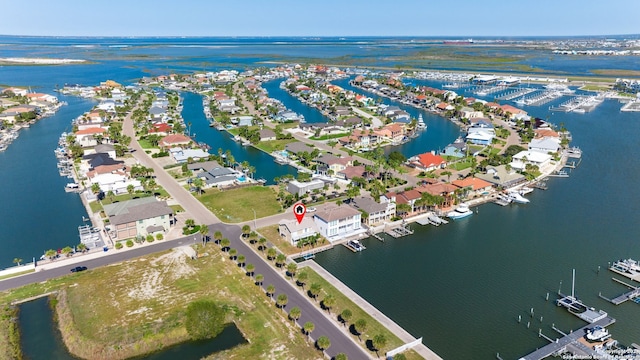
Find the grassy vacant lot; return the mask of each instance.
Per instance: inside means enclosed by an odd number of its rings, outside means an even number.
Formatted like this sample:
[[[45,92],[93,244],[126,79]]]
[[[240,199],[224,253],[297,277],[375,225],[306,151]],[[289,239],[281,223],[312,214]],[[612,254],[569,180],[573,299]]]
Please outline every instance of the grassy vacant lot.
[[[223,222],[236,223],[254,219],[254,215],[253,210],[255,210],[257,218],[263,217],[276,214],[282,211],[281,206],[276,199],[276,193],[270,187],[260,186],[254,186],[222,191],[215,189],[209,189],[202,195],[194,195],[198,199]]]
[[[286,145],[292,142],[298,141],[293,138],[291,139],[274,140],[268,141],[262,141],[254,145],[254,146],[263,151],[270,154],[275,151],[279,151],[284,150]]]
[[[85,358],[114,359],[125,358],[187,339],[188,335],[183,325],[186,306],[192,301],[200,299],[211,299],[229,308],[227,321],[234,321],[250,343],[215,355],[227,359],[243,359],[264,357],[305,359],[317,357],[317,353],[298,329],[293,326],[256,285],[212,244],[200,252],[209,254],[192,261],[179,250],[170,251],[70,276],[75,285],[67,287],[60,299],[58,311],[63,337],[76,354]]]
[[[299,253],[301,250],[294,246],[279,235],[278,225],[273,225],[257,229],[259,234],[260,234],[273,244],[283,253],[288,256],[294,254]]]
[[[306,282],[306,288],[315,283],[319,283],[322,289],[320,293],[317,297],[317,301],[321,302],[324,297],[328,294],[334,295],[336,301],[331,310],[333,317],[337,317],[344,309],[349,309],[352,313],[352,317],[346,326],[350,326],[360,319],[365,319],[367,323],[367,330],[360,337],[362,341],[359,341],[357,336],[353,335],[354,339],[364,346],[367,340],[371,340],[375,335],[382,334],[386,337],[387,343],[385,347],[379,351],[379,354],[383,354],[387,351],[391,350],[404,344],[402,341],[354,303],[347,297],[332,286],[332,285],[310,268],[306,268],[298,271],[305,271],[308,275],[308,279]],[[410,351],[405,353],[407,359],[423,359],[417,353]],[[374,356],[375,352],[370,354]]]
[[[464,169],[469,168],[472,166],[472,162],[470,159],[466,159],[466,160],[461,161],[451,164],[449,167],[457,171],[463,170]]]

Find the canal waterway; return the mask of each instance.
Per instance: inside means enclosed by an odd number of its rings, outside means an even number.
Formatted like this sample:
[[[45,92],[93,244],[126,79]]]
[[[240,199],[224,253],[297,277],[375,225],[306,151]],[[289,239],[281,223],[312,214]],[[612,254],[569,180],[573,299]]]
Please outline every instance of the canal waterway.
[[[234,140],[231,134],[225,131],[218,130],[209,126],[209,121],[205,116],[203,111],[202,96],[191,92],[185,92],[180,95],[184,98],[182,114],[185,124],[191,123],[191,134],[194,134],[196,141],[207,143],[211,148],[209,153],[217,154],[218,149],[222,149],[223,151],[230,150],[233,156],[238,163],[247,161],[257,169],[254,178],[264,178],[268,185],[274,184],[273,178],[289,174],[296,176],[297,172],[296,168],[288,165],[281,165],[274,162],[274,158],[268,154],[251,146],[245,146]]]
[[[10,266],[15,257],[30,262],[34,256],[38,260],[46,250],[78,245],[80,241],[77,227],[83,224],[83,216],[87,215],[78,194],[65,192],[65,185],[74,180],[59,176],[54,150],[58,145],[58,138],[62,132],[71,132],[71,120],[92,108],[95,102],[77,98],[63,96],[60,101],[66,101],[70,104],[62,107],[56,115],[41,120],[28,128],[20,130],[19,136],[4,152],[0,152],[0,197],[2,204],[0,211],[1,226],[0,231],[0,267]]]
[[[605,310],[619,320],[609,329],[614,338],[625,344],[640,341],[640,310],[636,304],[628,303],[616,307],[598,297],[598,293],[612,297],[624,292],[625,288],[611,281],[612,273],[606,270],[608,262],[623,258],[640,258],[640,244],[637,240],[637,225],[640,221],[640,190],[633,185],[640,179],[640,159],[630,155],[636,148],[640,129],[637,125],[637,115],[619,112],[620,103],[609,99],[590,114],[557,113],[552,116],[554,122],[564,122],[571,131],[576,143],[584,150],[582,163],[566,178],[550,179],[548,191],[537,190],[529,196],[531,204],[502,207],[494,204],[482,205],[472,217],[437,228],[413,224],[414,234],[397,240],[389,239],[383,243],[373,239],[365,240],[366,251],[356,254],[339,248],[315,256],[319,263],[415,336],[423,336],[426,344],[445,359],[492,359],[499,353],[505,359],[517,358],[546,343],[536,335],[539,329],[552,338],[559,335],[549,328],[553,324],[566,331],[585,325],[576,318],[551,303],[562,282],[564,293],[570,292],[572,267],[577,271],[576,294],[588,304]],[[551,301],[544,301],[549,291]],[[529,316],[533,306],[535,316]],[[523,323],[516,321],[520,314]]]
[[[525,108],[530,114],[567,127],[573,133],[573,143],[584,150],[582,163],[569,177],[549,180],[549,190],[530,193],[531,204],[502,207],[492,204],[483,205],[471,218],[436,228],[413,225],[415,235],[395,240],[365,240],[368,250],[355,254],[339,248],[317,255],[316,260],[344,282],[415,336],[424,336],[424,342],[445,359],[495,359],[498,351],[503,359],[517,358],[545,343],[537,337],[538,328],[553,338],[552,323],[566,331],[583,325],[580,321],[545,300],[546,292],[556,292],[562,280],[562,291],[569,292],[572,267],[577,269],[576,294],[592,306],[604,309],[619,320],[609,329],[615,338],[626,344],[640,343],[640,308],[629,302],[616,307],[598,298],[598,291],[609,298],[627,290],[611,281],[612,274],[605,269],[608,262],[621,258],[640,258],[637,225],[640,221],[640,188],[634,185],[640,180],[640,158],[636,156],[640,134],[637,113],[620,113],[620,104],[608,99],[594,111],[586,114],[550,113],[547,106]],[[91,85],[110,79],[127,84],[142,76],[166,73],[176,69],[187,71],[215,70],[224,67],[242,69],[263,60],[275,60],[280,49],[293,56],[338,56],[343,53],[353,53],[361,57],[373,58],[385,53],[382,46],[366,43],[367,52],[354,50],[362,45],[349,44],[345,46],[293,44],[281,47],[264,40],[257,45],[239,40],[241,47],[219,49],[212,46],[233,46],[232,39],[206,47],[193,47],[184,40],[87,39],[57,40],[22,39],[10,41],[5,38],[3,43],[26,43],[4,47],[7,56],[64,56],[94,60],[93,64],[61,66],[0,66],[2,84],[30,86],[35,90],[51,93],[57,84],[76,83]],[[0,266],[9,266],[14,257],[30,259],[48,249],[78,244],[77,229],[86,214],[77,195],[63,192],[66,179],[59,177],[53,152],[61,132],[70,130],[70,120],[91,108],[92,101],[61,97],[70,103],[53,116],[25,129],[0,157],[1,201]],[[258,150],[243,147],[209,126],[203,115],[199,95],[189,99],[185,93],[185,121],[190,121],[197,140],[207,142],[215,153],[219,147],[231,149],[237,159]],[[569,72],[574,64],[580,64],[575,73],[588,73],[588,69],[615,68],[617,59],[611,57],[565,61],[560,57],[553,56],[545,59],[546,66]],[[437,136],[436,123],[449,124],[445,119],[430,119],[423,114],[428,126],[425,135]],[[404,154],[409,155],[439,148],[437,139]],[[457,128],[452,123],[441,138],[444,145],[457,137]],[[257,168],[263,163],[274,169],[275,162],[266,158],[246,159]],[[257,176],[271,180],[268,170],[259,170]],[[121,41],[131,48],[109,48]],[[195,45],[210,45],[194,39]],[[81,48],[77,45],[96,45],[92,48]],[[533,306],[535,318],[528,314]],[[374,60],[371,65],[385,65]]]
[[[74,360],[79,359],[70,354],[64,344],[59,330],[53,319],[53,315],[47,297],[20,304],[19,324],[21,333],[21,345],[25,359],[36,360]],[[247,343],[242,334],[234,324],[230,324],[214,339],[187,342],[170,347],[159,352],[144,356],[132,358],[132,360],[172,360],[178,357],[185,359],[199,359],[214,353]]]
[[[263,83],[262,86],[268,93],[269,97],[280,100],[284,106],[295,113],[303,115],[306,123],[325,123],[329,121],[329,119],[321,113],[321,111],[316,108],[304,104],[298,99],[279,87],[280,83],[286,79],[278,79]]]

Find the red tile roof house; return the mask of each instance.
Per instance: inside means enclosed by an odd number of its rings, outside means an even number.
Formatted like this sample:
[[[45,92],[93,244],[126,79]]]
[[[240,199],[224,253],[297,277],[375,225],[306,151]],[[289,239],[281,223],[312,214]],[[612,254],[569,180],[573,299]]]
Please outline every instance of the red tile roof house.
[[[171,125],[170,125],[166,123],[157,123],[159,124],[154,124],[149,130],[149,134],[155,134],[157,135],[166,136],[171,133],[172,129]]]
[[[426,172],[444,168],[447,164],[446,160],[440,156],[432,153],[424,153],[417,156],[416,159],[411,162],[411,165],[418,169]]]
[[[444,202],[442,205],[443,208],[448,208],[453,204],[454,196],[454,192],[459,188],[453,185],[445,183],[435,183],[433,184],[429,184],[418,187],[415,190],[421,193],[427,193],[434,196],[441,196],[444,198]]]
[[[178,146],[188,145],[192,143],[192,139],[182,134],[171,134],[161,139],[161,140],[158,145],[164,148],[168,148]]]
[[[79,130],[73,134],[76,136],[76,142],[83,147],[89,147],[96,146],[98,143],[96,139],[96,135],[102,135],[103,137],[107,129],[99,127],[94,127],[90,128]]]
[[[472,177],[467,178],[453,181],[452,184],[457,187],[466,191],[466,197],[470,198],[475,196],[486,195],[490,192],[492,188],[492,184],[484,180],[478,178]]]

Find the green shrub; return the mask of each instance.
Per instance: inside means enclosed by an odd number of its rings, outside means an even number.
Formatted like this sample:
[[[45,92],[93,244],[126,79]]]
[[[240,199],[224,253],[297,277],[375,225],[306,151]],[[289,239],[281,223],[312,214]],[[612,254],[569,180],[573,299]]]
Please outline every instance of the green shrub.
[[[126,246],[128,247],[132,247],[134,244],[132,240],[130,239],[126,241]]]
[[[196,340],[212,338],[216,337],[224,328],[225,313],[224,310],[212,301],[206,300],[198,300],[188,305],[186,312],[185,328],[192,339]]]
[[[159,240],[163,240],[163,238],[164,238],[162,233],[158,233],[156,236],[156,240],[161,241]]]
[[[117,242],[115,245],[115,249],[117,249],[118,250],[123,248],[123,244],[121,242]]]
[[[151,243],[155,240],[153,236],[154,235],[148,234],[146,237],[146,241],[150,243]]]

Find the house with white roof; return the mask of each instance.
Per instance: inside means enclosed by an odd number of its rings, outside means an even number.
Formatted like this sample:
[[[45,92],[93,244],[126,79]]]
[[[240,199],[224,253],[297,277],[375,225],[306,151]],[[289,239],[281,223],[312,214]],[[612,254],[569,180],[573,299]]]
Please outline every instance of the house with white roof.
[[[187,162],[190,157],[193,161],[198,161],[201,159],[207,159],[211,154],[199,148],[195,149],[184,149],[180,147],[175,147],[169,149],[171,157],[178,163],[183,163]]]
[[[527,147],[531,151],[540,152],[544,154],[555,153],[560,149],[560,143],[559,138],[546,137],[539,139],[532,139]]]
[[[545,171],[548,166],[552,166],[551,162],[552,156],[545,153],[534,151],[523,151],[511,157],[513,160],[510,164],[513,169],[520,170],[525,170],[528,164],[537,166],[541,171]]]

